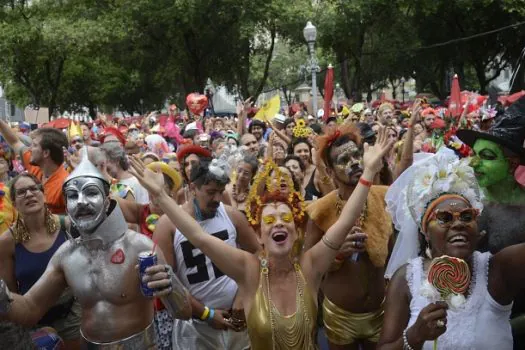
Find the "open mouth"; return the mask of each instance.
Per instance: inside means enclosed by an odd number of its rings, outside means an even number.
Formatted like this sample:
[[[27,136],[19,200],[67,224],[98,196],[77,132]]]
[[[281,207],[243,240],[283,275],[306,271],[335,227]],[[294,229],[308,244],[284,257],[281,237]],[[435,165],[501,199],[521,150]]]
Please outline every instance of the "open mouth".
[[[468,244],[469,242],[468,238],[467,236],[462,234],[457,234],[459,235],[455,235],[449,238],[447,242],[452,245],[455,246],[464,246]]]
[[[277,231],[273,233],[271,237],[277,244],[284,244],[288,236],[288,233],[284,231]]]

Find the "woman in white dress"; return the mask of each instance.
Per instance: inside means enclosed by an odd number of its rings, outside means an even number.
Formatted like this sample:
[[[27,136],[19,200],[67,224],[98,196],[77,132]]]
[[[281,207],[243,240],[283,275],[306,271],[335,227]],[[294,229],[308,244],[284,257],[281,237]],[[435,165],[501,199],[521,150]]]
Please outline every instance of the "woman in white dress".
[[[401,231],[386,274],[395,271],[389,285],[386,299],[384,323],[378,349],[431,349],[436,338],[438,349],[512,349],[512,337],[509,319],[513,300],[519,290],[525,286],[525,244],[511,246],[494,255],[474,251],[481,236],[475,220],[483,208],[479,187],[467,160],[459,160],[450,150],[444,150],[433,156],[416,163],[393,184],[387,197],[390,212]],[[442,301],[438,293],[427,281],[428,269],[432,259],[445,255],[460,258],[467,262],[472,277],[466,293],[462,296]],[[405,266],[406,258],[412,258]]]

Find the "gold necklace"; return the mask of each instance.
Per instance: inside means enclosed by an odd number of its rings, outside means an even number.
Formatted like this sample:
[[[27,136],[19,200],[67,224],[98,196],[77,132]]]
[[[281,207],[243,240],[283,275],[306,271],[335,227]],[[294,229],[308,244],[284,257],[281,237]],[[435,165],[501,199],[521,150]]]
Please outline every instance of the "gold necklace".
[[[273,350],[280,349],[295,349],[302,344],[303,346],[312,344],[311,335],[309,331],[311,327],[310,322],[306,308],[304,297],[304,292],[305,286],[299,272],[300,267],[298,263],[294,263],[294,267],[296,278],[296,312],[290,316],[281,316],[279,312],[273,303],[270,293],[269,276],[269,269],[263,265],[263,271],[267,288],[267,297],[269,305],[270,317],[272,333],[272,346]],[[283,322],[278,321],[283,319],[293,319],[292,325],[288,325]]]
[[[337,193],[337,197],[335,205],[336,209],[337,217],[339,217],[347,201],[342,199],[339,194],[340,193]],[[364,207],[361,213],[354,226],[362,227],[367,217],[367,203],[366,201]]]

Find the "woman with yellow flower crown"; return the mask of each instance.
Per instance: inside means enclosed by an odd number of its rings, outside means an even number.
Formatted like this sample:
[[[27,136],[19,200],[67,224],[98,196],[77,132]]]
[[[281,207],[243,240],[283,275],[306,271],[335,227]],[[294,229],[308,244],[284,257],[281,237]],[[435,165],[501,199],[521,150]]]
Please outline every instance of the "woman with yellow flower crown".
[[[260,173],[251,189],[247,207],[248,219],[257,230],[263,251],[255,255],[230,246],[213,236],[205,233],[197,222],[180,208],[163,190],[163,178],[159,172],[148,169],[138,160],[132,160],[133,172],[145,188],[157,197],[159,205],[170,219],[194,246],[200,249],[223,272],[237,282],[241,294],[245,296],[243,302],[252,349],[257,350],[280,349],[292,349],[301,350],[317,348],[315,336],[317,312],[317,295],[323,275],[327,272],[353,223],[359,216],[364,205],[374,176],[382,168],[382,159],[392,146],[392,142],[388,141],[386,132],[383,128],[379,133],[377,142],[372,148],[366,145],[363,160],[365,170],[355,190],[343,209],[342,217],[327,232],[321,241],[306,252],[301,252],[298,242],[302,235],[299,228],[304,216],[304,205],[295,191],[291,195],[283,196],[267,171]],[[259,196],[260,188],[264,188],[263,194]]]

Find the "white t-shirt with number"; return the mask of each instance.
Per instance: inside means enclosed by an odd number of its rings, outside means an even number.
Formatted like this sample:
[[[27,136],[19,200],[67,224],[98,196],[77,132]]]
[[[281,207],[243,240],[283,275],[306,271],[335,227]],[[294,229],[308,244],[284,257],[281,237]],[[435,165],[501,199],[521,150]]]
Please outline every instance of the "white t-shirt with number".
[[[202,303],[210,308],[227,309],[231,308],[238,288],[235,281],[222,273],[201,251],[193,246],[182,234],[179,230],[176,230],[174,237],[174,249],[176,257],[177,269],[176,273],[180,280],[194,297]],[[204,231],[222,240],[233,247],[237,247],[237,233],[234,225],[229,217],[223,204],[221,203],[214,218],[204,220],[199,222]]]

